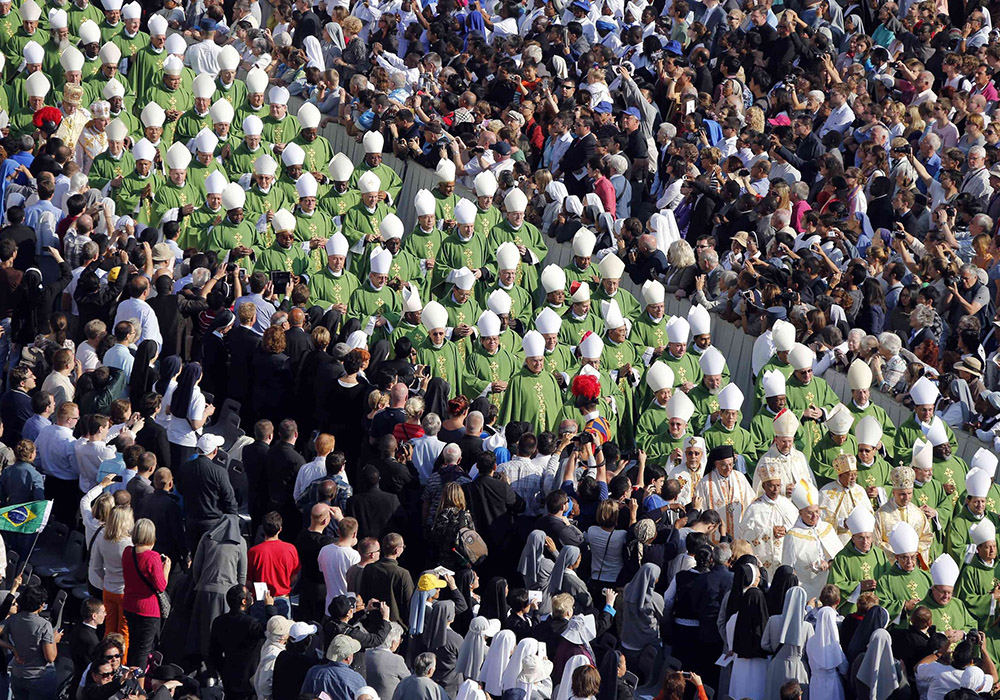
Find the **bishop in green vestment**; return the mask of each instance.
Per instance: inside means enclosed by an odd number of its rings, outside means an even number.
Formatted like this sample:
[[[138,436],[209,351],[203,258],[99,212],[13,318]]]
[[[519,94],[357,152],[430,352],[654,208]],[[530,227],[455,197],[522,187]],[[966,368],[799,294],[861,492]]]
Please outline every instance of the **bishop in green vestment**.
[[[537,264],[545,260],[548,250],[541,234],[534,225],[524,220],[524,211],[512,211],[508,209],[505,219],[495,226],[490,233],[488,245],[489,250],[495,251],[503,242],[511,242],[518,246],[519,250],[524,249],[530,254],[532,264],[519,266],[517,284],[524,286],[527,291],[533,292],[538,284],[538,275]],[[514,190],[522,196],[520,190]]]
[[[419,261],[421,270],[425,271],[420,282],[420,291],[426,297],[430,297],[433,284],[434,270],[445,235],[436,225],[436,221],[433,213],[421,215],[418,209],[417,223],[413,230],[403,239],[403,249]]]
[[[165,60],[168,55],[165,50],[166,39],[165,35],[150,34],[150,43],[136,54],[132,59],[129,71],[130,81],[138,94],[142,94],[158,81]]]
[[[382,135],[377,132],[367,132],[364,141],[366,153],[363,164],[357,166],[352,176],[351,186],[357,189],[357,184],[362,175],[367,172],[372,172],[379,178],[381,191],[386,192],[391,205],[396,203],[402,188],[402,181],[399,175],[390,167],[382,163]]]
[[[615,437],[619,444],[631,444],[636,433],[636,386],[642,377],[642,361],[635,347],[627,338],[627,329],[623,322],[618,328],[610,328],[606,331],[604,347],[601,357],[601,365],[610,372],[617,388],[624,400],[622,405],[618,406],[618,426]],[[609,323],[615,323],[614,319],[609,319]]]
[[[427,366],[431,378],[441,379],[448,383],[450,397],[465,393],[467,384],[465,364],[462,360],[457,344],[445,338],[448,320],[447,313],[439,303],[432,301],[425,306],[422,315],[422,322],[427,330],[428,336],[420,345],[416,346],[418,363]]]
[[[291,272],[295,277],[309,274],[309,258],[302,248],[301,244],[295,241],[295,231],[296,219],[288,210],[280,210],[275,214],[272,224],[275,236],[275,240],[272,246],[264,250],[258,255],[254,270],[268,273],[275,271]]]
[[[925,440],[932,421],[934,417],[934,404],[928,406],[917,405],[913,414],[897,428],[893,452],[897,463],[908,464],[912,456],[913,443],[918,439]],[[948,442],[951,447],[952,452],[957,452],[958,446],[954,433],[947,423],[942,422],[944,430],[948,437]]]
[[[972,540],[970,529],[986,520],[990,521],[995,528],[1000,525],[1000,518],[993,514],[986,511],[986,495],[991,479],[983,472],[977,471],[971,474],[972,490],[977,496],[966,496],[964,504],[957,506],[945,532],[944,551],[952,556],[956,562],[962,562],[966,559],[967,548]]]
[[[548,430],[554,432],[558,424],[557,420],[563,404],[559,385],[552,373],[547,371],[544,357],[546,340],[536,331],[529,331],[525,336],[522,344],[525,357],[524,365],[511,379],[505,391],[501,404],[498,422],[506,425],[511,421],[526,421],[534,427],[537,432]]]
[[[345,269],[348,246],[345,236],[338,232],[329,238],[326,245],[327,265],[321,270],[311,275],[309,280],[310,300],[325,309],[331,305],[346,318],[352,317],[348,305],[353,293],[362,285],[357,277]]]
[[[252,269],[251,256],[258,257],[263,251],[254,225],[245,219],[243,208],[245,201],[245,193],[239,185],[232,183],[223,193],[223,206],[226,210],[226,215],[222,222],[210,229],[207,249],[215,251],[221,261],[229,256],[229,262],[236,262],[242,269]]]
[[[604,323],[597,314],[593,312],[588,294],[582,301],[573,301],[569,309],[563,316],[563,321],[560,331],[560,342],[573,346],[578,345],[587,333],[603,334]]]
[[[995,602],[1000,596],[1000,580],[997,576],[996,567],[997,550],[995,529],[991,531],[987,526],[978,538],[985,540],[977,545],[971,560],[962,567],[954,591],[955,597],[964,603],[969,613],[975,620],[980,630],[986,630],[991,618],[991,609],[995,607]],[[984,539],[991,534],[992,539]]]
[[[485,392],[491,403],[498,407],[502,404],[503,395],[512,377],[518,373],[522,364],[521,360],[500,346],[500,318],[492,312],[483,312],[478,321],[479,338],[474,342],[474,349],[467,357],[466,365],[469,394],[473,396],[480,396]]]
[[[837,586],[841,593],[842,604],[838,610],[844,615],[853,613],[857,606],[848,599],[856,592],[874,591],[879,580],[889,572],[890,565],[882,548],[873,545],[872,532],[852,534],[851,540],[835,556],[830,565],[828,583]]]
[[[288,113],[287,107],[288,93],[286,88],[279,88],[285,92],[278,95],[280,101],[269,100],[269,115],[263,119],[264,123],[263,137],[267,142],[282,146],[291,142],[301,129],[297,117]]]
[[[881,605],[888,611],[890,620],[900,619],[900,623],[904,623],[910,612],[927,594],[931,586],[931,579],[929,573],[916,565],[917,559],[916,554],[909,554],[903,564],[905,568],[901,568],[898,555],[896,562],[889,565],[888,571],[878,579],[875,591]]]
[[[373,244],[380,239],[380,227],[384,218],[392,213],[392,209],[378,198],[378,191],[374,192],[362,192],[360,201],[356,206],[349,209],[342,219],[342,232],[349,242],[352,255],[350,265],[351,271],[358,275],[363,275],[364,263],[371,251]]]
[[[473,224],[458,224],[455,230],[443,239],[438,256],[434,263],[432,290],[441,293],[448,289],[447,279],[453,271],[465,267],[475,272],[483,270],[491,260],[492,256],[487,249],[487,241],[475,234]]]
[[[932,618],[932,625],[936,627],[936,631],[946,633],[952,630],[967,632],[978,628],[977,622],[970,614],[964,602],[958,598],[953,596],[947,599],[947,594],[942,588],[953,589],[954,580],[950,586],[933,586],[918,604],[925,606],[930,610]],[[957,568],[954,575],[958,575]],[[946,603],[939,602],[946,599]]]
[[[351,318],[357,318],[364,328],[371,318],[375,318],[375,329],[371,337],[373,342],[388,337],[401,315],[402,303],[400,295],[388,286],[388,272],[391,261],[391,254],[387,251],[380,249],[372,252],[373,257],[378,255],[378,260],[372,260],[370,264],[371,271],[366,279],[352,294],[348,303]]]

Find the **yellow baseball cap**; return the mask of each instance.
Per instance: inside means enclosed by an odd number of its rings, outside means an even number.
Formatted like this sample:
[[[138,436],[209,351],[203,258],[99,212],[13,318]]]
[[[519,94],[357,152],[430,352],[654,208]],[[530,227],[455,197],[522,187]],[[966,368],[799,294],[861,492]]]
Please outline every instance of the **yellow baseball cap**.
[[[423,574],[418,578],[417,589],[420,591],[429,591],[446,587],[447,583],[435,574]]]

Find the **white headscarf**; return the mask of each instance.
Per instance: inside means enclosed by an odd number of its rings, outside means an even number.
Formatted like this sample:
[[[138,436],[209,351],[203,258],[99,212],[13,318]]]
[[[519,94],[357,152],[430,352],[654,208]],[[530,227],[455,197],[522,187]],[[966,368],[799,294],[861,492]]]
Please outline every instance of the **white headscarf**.
[[[355,700],[359,700],[366,695],[374,700],[380,700],[380,697],[377,692],[373,687],[369,686],[363,686],[355,693],[354,698]]]
[[[474,679],[478,677],[488,650],[485,633],[489,626],[489,622],[486,617],[478,616],[470,622],[468,630],[458,654],[455,670],[467,678]]]
[[[522,663],[525,657],[538,654],[538,644],[536,640],[532,638],[525,638],[519,642],[513,652],[501,678],[501,685],[503,691],[516,687],[517,679],[522,667]]]
[[[788,589],[785,594],[779,639],[780,643],[802,647],[806,640],[806,625],[805,618],[807,595],[804,589],[800,586],[795,586]]]
[[[572,657],[565,663],[560,683],[552,700],[569,700],[572,695],[572,674],[578,667],[590,665],[590,661],[585,655],[577,654]]]
[[[316,66],[321,72],[326,70],[325,60],[322,48],[318,39],[314,36],[307,36],[303,43],[303,48],[309,60],[307,66]]]
[[[807,655],[810,668],[814,670],[821,669],[832,670],[846,664],[846,657],[841,646],[837,624],[837,613],[832,607],[824,606],[817,611],[816,633],[806,644]]]
[[[507,667],[517,639],[511,630],[502,630],[494,638],[490,646],[485,659],[480,669],[478,678],[483,685],[487,693],[494,696],[502,695],[502,677]]]
[[[487,700],[485,695],[479,684],[475,680],[467,679],[462,683],[456,696],[455,700]]]
[[[882,629],[878,629],[873,632],[857,673],[858,680],[868,687],[871,693],[870,700],[885,700],[898,688],[898,682],[892,650],[891,637],[888,631]]]

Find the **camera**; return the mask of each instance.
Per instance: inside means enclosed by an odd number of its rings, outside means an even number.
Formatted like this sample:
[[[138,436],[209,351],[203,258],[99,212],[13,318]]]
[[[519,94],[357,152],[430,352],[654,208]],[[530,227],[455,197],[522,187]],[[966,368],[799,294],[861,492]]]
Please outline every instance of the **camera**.
[[[975,646],[979,646],[981,644],[982,636],[981,638],[982,633],[977,630],[972,630],[967,633],[964,640]]]
[[[232,274],[235,270],[237,266],[236,263],[231,262],[226,264],[226,273],[228,274]]]
[[[271,282],[276,289],[284,289],[291,282],[292,276],[291,272],[277,270],[273,270],[270,274]]]

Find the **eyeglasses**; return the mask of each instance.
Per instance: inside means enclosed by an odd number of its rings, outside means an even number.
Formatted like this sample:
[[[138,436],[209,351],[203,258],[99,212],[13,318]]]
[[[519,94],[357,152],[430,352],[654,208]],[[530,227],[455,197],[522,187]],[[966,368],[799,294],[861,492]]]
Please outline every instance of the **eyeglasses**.
[[[113,654],[109,655],[105,655],[104,660],[108,660],[107,661],[115,659],[119,659],[121,658],[121,654]]]
[[[102,678],[110,678],[114,676],[114,672],[112,670],[111,672],[99,673],[95,674],[99,677]]]

